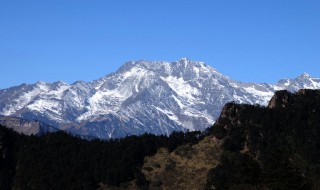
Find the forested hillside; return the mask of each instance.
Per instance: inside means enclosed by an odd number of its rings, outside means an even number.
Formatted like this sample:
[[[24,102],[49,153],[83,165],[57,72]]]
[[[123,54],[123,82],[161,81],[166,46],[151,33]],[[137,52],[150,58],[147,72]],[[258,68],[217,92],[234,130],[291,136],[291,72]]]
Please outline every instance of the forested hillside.
[[[199,141],[202,137],[199,132],[194,132],[184,133],[180,132],[174,133],[170,136],[158,136],[147,134],[140,136],[131,136],[126,138],[106,141],[96,140],[89,141],[60,132],[45,135],[40,137],[34,136],[27,136],[15,133],[11,130],[1,126],[0,131],[0,166],[0,190],[13,189],[96,189],[101,185],[106,184],[115,186],[119,186],[121,183],[133,180],[137,177],[136,183],[141,186],[146,185],[146,182],[139,169],[142,165],[145,157],[155,154],[158,148],[163,147],[171,151],[183,143],[189,143],[193,144]]]

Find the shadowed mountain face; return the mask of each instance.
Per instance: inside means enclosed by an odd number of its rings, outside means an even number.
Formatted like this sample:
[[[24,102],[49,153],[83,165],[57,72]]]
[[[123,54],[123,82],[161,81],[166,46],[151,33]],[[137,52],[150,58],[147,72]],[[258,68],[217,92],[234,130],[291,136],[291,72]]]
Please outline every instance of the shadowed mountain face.
[[[19,117],[31,120],[37,120],[78,135],[96,137],[104,139],[122,137],[134,134],[141,134],[146,132],[156,134],[169,134],[173,131],[203,130],[213,124],[217,118],[224,104],[233,101],[241,103],[266,105],[276,90],[286,89],[292,92],[302,88],[320,89],[320,80],[304,74],[294,79],[282,79],[276,84],[265,84],[243,83],[230,79],[204,63],[191,61],[187,59],[182,59],[176,62],[150,62],[144,61],[128,62],[115,72],[92,82],[76,82],[72,84],[67,84],[61,81],[54,83],[48,83],[40,82],[29,85],[25,84],[0,91],[0,115]]]

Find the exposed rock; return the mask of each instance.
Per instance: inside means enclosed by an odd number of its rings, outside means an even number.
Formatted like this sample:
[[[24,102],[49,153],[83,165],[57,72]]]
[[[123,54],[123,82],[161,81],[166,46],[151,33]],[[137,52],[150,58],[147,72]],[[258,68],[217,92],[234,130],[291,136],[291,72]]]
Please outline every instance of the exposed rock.
[[[1,116],[0,119],[0,125],[2,125],[12,129],[20,133],[22,133],[26,135],[41,135],[45,134],[49,132],[54,132],[59,130],[51,126],[45,124],[39,121],[33,120],[28,120],[15,117]]]
[[[291,98],[292,94],[289,92],[285,90],[281,90],[283,91],[277,91],[270,101],[268,105],[269,108],[282,107],[282,108],[286,107]]]

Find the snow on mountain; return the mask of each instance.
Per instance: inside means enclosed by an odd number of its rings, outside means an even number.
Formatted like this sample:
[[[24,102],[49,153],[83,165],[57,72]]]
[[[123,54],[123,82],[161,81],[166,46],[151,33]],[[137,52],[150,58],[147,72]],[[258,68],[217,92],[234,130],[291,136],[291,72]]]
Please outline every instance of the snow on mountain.
[[[79,81],[72,84],[67,84],[61,81],[54,83],[39,82],[31,85],[24,84],[11,88],[0,90],[0,115],[19,117],[25,119],[35,119],[81,136],[91,136],[106,139],[147,132],[157,134],[169,134],[176,130],[203,130],[213,124],[218,116],[224,104],[231,101],[242,103],[267,105],[276,90],[286,89],[293,92],[301,88],[320,89],[320,79],[312,77],[306,73],[294,79],[283,79],[274,84],[241,83],[223,75],[216,70],[202,62],[192,61],[184,58],[175,62],[164,62],[132,61],[125,64],[115,72],[92,82]]]

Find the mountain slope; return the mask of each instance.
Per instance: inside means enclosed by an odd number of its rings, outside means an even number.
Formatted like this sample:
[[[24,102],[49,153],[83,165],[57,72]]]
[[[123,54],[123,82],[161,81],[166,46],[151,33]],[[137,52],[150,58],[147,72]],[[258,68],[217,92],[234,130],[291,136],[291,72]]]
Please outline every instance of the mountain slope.
[[[212,136],[207,136],[201,141],[194,145],[187,144],[180,146],[171,153],[165,149],[161,149],[154,155],[150,157],[146,157],[142,169],[142,171],[146,178],[149,184],[150,189],[204,189],[206,183],[207,175],[208,171],[212,168],[218,165],[221,152],[221,145],[223,141],[218,140]]]
[[[276,90],[286,89],[292,92],[302,88],[320,89],[320,79],[314,78],[306,74],[301,75],[295,79],[284,79],[275,84],[266,84],[244,83],[232,80],[202,62],[197,62],[186,59],[182,59],[173,63],[165,62],[131,61],[124,65],[115,72],[92,82],[84,82],[80,81],[73,84],[67,84],[61,81],[54,83],[39,82],[35,84],[28,85],[24,84],[0,91],[0,115],[20,117],[24,119],[35,119],[78,135],[91,136],[105,139],[121,137],[134,134],[141,134],[147,132],[155,134],[169,134],[173,131],[203,130],[213,124],[217,118],[224,104],[233,101],[240,103],[257,104],[266,105]]]

